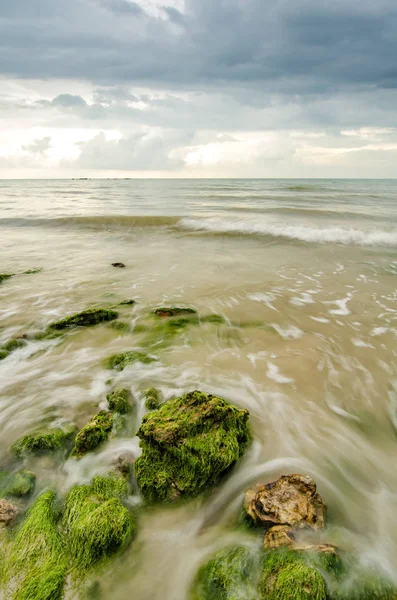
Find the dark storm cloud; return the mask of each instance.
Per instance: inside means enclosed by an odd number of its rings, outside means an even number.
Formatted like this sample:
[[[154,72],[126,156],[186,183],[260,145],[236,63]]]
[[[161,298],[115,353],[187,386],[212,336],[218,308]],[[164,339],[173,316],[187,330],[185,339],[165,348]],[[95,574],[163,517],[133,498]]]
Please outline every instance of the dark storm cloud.
[[[271,1],[255,0],[186,0],[183,13],[165,3],[156,14],[149,14],[140,4],[124,0],[42,0],[0,0],[0,74],[24,77],[58,77],[87,79],[99,83],[141,82],[152,85],[179,85],[183,86],[228,85],[262,86],[270,90],[283,89],[284,93],[320,92],[341,86],[397,88],[397,70],[395,64],[397,52],[397,3],[393,0],[335,0],[331,3],[319,0]]]

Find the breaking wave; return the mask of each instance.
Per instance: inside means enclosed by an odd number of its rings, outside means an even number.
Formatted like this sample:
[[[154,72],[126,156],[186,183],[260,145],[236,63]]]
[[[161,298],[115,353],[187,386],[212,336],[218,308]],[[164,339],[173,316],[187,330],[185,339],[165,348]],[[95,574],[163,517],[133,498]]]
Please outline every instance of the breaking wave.
[[[388,231],[379,229],[363,230],[355,228],[331,227],[318,227],[298,225],[287,225],[275,223],[270,223],[235,220],[230,220],[214,218],[202,219],[184,218],[179,221],[179,227],[189,231],[218,234],[241,235],[258,235],[282,239],[295,240],[310,243],[329,243],[364,246],[397,246],[397,229]]]

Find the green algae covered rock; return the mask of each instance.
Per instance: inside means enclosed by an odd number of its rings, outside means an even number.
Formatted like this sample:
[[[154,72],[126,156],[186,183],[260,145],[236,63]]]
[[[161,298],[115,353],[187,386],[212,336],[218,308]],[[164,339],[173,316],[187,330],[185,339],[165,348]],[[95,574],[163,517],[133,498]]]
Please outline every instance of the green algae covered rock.
[[[130,364],[136,362],[140,362],[144,364],[149,364],[156,361],[155,358],[143,352],[134,350],[118,354],[112,355],[107,359],[106,364],[107,368],[116,370],[121,371]]]
[[[136,304],[136,301],[133,299],[128,299],[126,300],[120,301],[118,305],[121,306],[131,306]]]
[[[102,444],[107,441],[109,434],[113,426],[113,415],[111,412],[103,411],[99,411],[91,420],[90,422],[77,433],[75,440],[75,444],[73,449],[71,455],[76,457],[80,457],[93,450],[94,450]]]
[[[191,596],[191,600],[258,600],[257,585],[257,575],[259,568],[257,553],[250,549],[244,546],[233,546],[222,550],[218,553],[200,568],[193,584]]]
[[[97,476],[90,485],[75,486],[69,491],[65,503],[63,521],[64,530],[68,538],[68,546],[74,567],[79,572],[87,571],[97,563],[113,554],[118,550],[127,546],[136,530],[136,520],[120,501],[127,496],[127,484],[122,477],[110,477]]]
[[[118,313],[112,310],[106,309],[91,309],[84,311],[65,318],[49,325],[49,329],[61,330],[81,326],[93,326],[103,322],[111,321],[118,318]]]
[[[327,600],[327,593],[325,581],[319,570],[305,563],[305,558],[304,553],[279,550],[281,551],[271,551],[266,554],[263,563],[263,568],[259,585],[260,597],[269,600],[318,600]]]
[[[36,478],[35,474],[30,471],[25,470],[21,470],[14,473],[0,472],[0,497],[21,497],[29,495],[34,490]]]
[[[109,327],[110,327],[116,331],[121,334],[127,334],[131,332],[131,329],[129,323],[119,320],[115,320],[110,323]]]
[[[22,339],[12,339],[2,346],[2,349],[8,352],[12,352],[25,346],[26,345],[26,341]]]
[[[8,274],[4,273],[2,275],[0,272],[0,284],[10,278],[14,276],[14,274]]]
[[[131,411],[131,406],[132,396],[131,392],[127,389],[122,388],[118,388],[106,396],[107,401],[109,410],[122,414],[126,414]]]
[[[45,432],[26,435],[20,438],[11,446],[10,450],[18,457],[23,457],[32,454],[41,454],[53,452],[61,449],[67,447],[73,439],[76,433],[76,429],[72,427],[67,429],[50,429]]]
[[[153,309],[153,314],[159,317],[173,317],[183,315],[197,315],[197,311],[191,308],[171,307],[160,307],[154,310]]]
[[[0,349],[0,360],[3,360],[8,357],[10,353],[7,351],[1,348]]]
[[[68,561],[64,544],[58,529],[59,511],[57,507],[55,495],[51,490],[40,495],[33,504],[18,531],[11,551],[6,560],[6,587],[13,591],[12,600],[57,600],[63,598],[63,587],[68,568]]]
[[[250,438],[248,423],[249,414],[247,410],[241,410],[222,399],[199,391],[195,391],[167,402],[158,409],[145,415],[137,434],[141,441],[142,454],[135,462],[134,469],[138,485],[145,499],[149,501],[171,501],[179,498],[196,496],[216,484],[221,475],[227,472],[245,452]]]
[[[142,392],[142,394],[145,400],[145,408],[149,410],[154,410],[158,409],[161,405],[161,394],[157,389],[152,387],[147,389]]]

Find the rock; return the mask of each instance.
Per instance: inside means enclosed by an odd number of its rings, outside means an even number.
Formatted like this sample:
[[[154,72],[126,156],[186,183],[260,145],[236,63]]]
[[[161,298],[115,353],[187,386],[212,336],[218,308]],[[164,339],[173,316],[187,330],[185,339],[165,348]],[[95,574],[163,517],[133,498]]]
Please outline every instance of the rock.
[[[103,322],[111,321],[118,318],[118,313],[112,310],[106,309],[90,309],[73,315],[56,322],[50,324],[49,329],[61,330],[79,326],[93,326]]]
[[[119,455],[113,462],[116,472],[117,472],[124,476],[128,475],[132,473],[133,466],[135,459],[134,453],[126,451]]]
[[[107,401],[109,410],[122,414],[126,414],[131,411],[131,404],[133,399],[131,392],[127,389],[122,388],[118,388],[106,396]]]
[[[0,472],[0,495],[7,497],[11,496],[16,497],[21,497],[29,495],[33,490],[35,486],[36,477],[34,473],[26,470],[21,470],[15,473]]]
[[[160,317],[173,317],[181,315],[196,315],[197,311],[191,308],[171,307],[161,307],[154,310],[153,314]]]
[[[111,264],[113,265],[111,266],[118,268],[125,268],[125,264],[121,262],[116,262]]]
[[[129,299],[122,301],[117,305],[122,306],[135,305],[136,303],[136,301],[132,299]]]
[[[75,444],[73,449],[71,455],[78,458],[93,450],[94,450],[108,440],[109,434],[113,426],[113,413],[101,410],[97,413],[86,426],[81,429],[76,436],[75,440]]]
[[[16,535],[14,543],[7,557],[5,566],[7,574],[8,590],[4,597],[22,600],[38,599],[47,600],[60,600],[63,596],[63,587],[69,568],[69,562],[67,554],[67,540],[62,538],[58,526],[60,513],[54,492],[48,491],[40,495],[29,510]]]
[[[69,542],[69,548],[74,565],[81,572],[86,571],[94,566],[100,560],[127,546],[136,530],[136,520],[121,502],[127,495],[127,484],[123,477],[99,476],[93,479],[91,485],[74,486],[68,493],[65,503],[63,521],[64,529],[68,536]]]
[[[143,390],[142,394],[145,400],[145,408],[149,410],[154,410],[158,409],[161,405],[161,393],[156,389],[152,387],[145,390]]]
[[[120,371],[122,371],[125,367],[134,362],[140,362],[144,364],[149,364],[156,361],[157,359],[145,353],[140,351],[133,350],[129,351],[115,355],[111,355],[106,361],[107,368],[114,369]]]
[[[259,600],[256,588],[256,578],[255,573],[259,567],[257,555],[253,550],[244,546],[232,546],[221,550],[206,562],[199,570],[193,584],[191,598],[193,600]]]
[[[67,429],[50,429],[46,432],[26,435],[20,438],[11,446],[10,450],[18,457],[23,457],[32,454],[42,454],[57,451],[68,446],[73,439],[76,433],[76,427],[71,427]]]
[[[13,523],[16,519],[19,513],[18,508],[5,499],[0,499],[0,526],[8,526]]]
[[[279,525],[281,526],[272,526],[265,534],[264,539],[264,545],[265,549],[276,549],[282,547],[291,547],[295,546],[295,537],[292,528],[288,526]]]
[[[149,501],[171,501],[179,498],[196,496],[215,485],[221,476],[227,472],[239,459],[244,453],[250,440],[248,421],[249,414],[247,410],[239,409],[219,397],[196,391],[166,402],[157,410],[146,414],[137,433],[141,441],[142,455],[135,461],[134,470],[138,485],[145,499]]]
[[[308,526],[314,529],[322,529],[325,525],[325,519],[326,507],[316,490],[316,484],[310,476],[296,475],[283,475],[276,481],[248,490],[245,500],[246,512],[251,515],[255,522],[266,524],[289,525],[299,529]]]

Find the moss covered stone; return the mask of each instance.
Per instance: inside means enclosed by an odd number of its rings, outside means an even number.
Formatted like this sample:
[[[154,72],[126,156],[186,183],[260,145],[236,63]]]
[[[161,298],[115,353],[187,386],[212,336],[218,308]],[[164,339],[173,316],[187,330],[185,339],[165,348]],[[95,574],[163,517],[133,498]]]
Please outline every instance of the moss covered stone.
[[[64,544],[58,529],[59,511],[57,507],[55,495],[51,490],[40,495],[31,508],[17,533],[12,550],[6,562],[7,587],[14,591],[12,595],[13,600],[57,600],[63,598],[63,587],[68,567],[68,562]]]
[[[65,430],[61,429],[51,429],[46,432],[26,435],[18,439],[11,447],[11,451],[18,457],[22,457],[31,454],[38,454],[47,453],[59,450],[68,446],[73,439],[76,433],[76,429],[73,427]]]
[[[142,424],[137,433],[141,440],[142,455],[135,461],[134,469],[138,484],[143,495],[148,501],[170,501],[182,497],[196,496],[217,483],[220,476],[228,471],[244,453],[249,442],[248,411],[239,409],[219,397],[196,391],[164,403],[157,411],[151,412],[144,416]]]
[[[88,424],[79,431],[75,439],[75,444],[73,449],[71,455],[76,457],[80,457],[93,450],[94,450],[102,444],[107,441],[108,437],[113,425],[113,416],[111,412],[103,411],[99,411],[91,420]]]
[[[144,389],[142,393],[145,403],[145,408],[149,410],[154,410],[158,409],[161,405],[161,393],[157,389],[152,387],[145,390]]]
[[[128,300],[124,300],[119,303],[120,306],[131,306],[136,304],[136,301],[132,299],[126,299]]]
[[[118,388],[106,396],[107,401],[109,410],[122,414],[126,414],[131,411],[132,394],[128,389],[122,388]]]
[[[91,485],[76,486],[71,489],[66,498],[63,521],[64,529],[68,537],[69,549],[75,569],[84,572],[91,568],[99,561],[111,555],[119,549],[124,548],[130,541],[136,529],[136,522],[127,509],[120,501],[127,495],[127,485],[124,479],[120,477],[101,477],[95,477]]]
[[[154,310],[153,309],[153,314],[159,317],[173,317],[183,315],[197,315],[197,311],[191,308],[182,307],[160,307]]]
[[[14,473],[2,472],[0,474],[0,495],[6,497],[12,496],[13,497],[22,497],[30,494],[34,489],[36,478],[35,474],[26,470],[21,470]]]
[[[278,551],[270,551],[265,555],[259,587],[260,596],[267,600],[306,600],[327,600],[327,593],[325,581],[319,570],[307,564],[306,565],[304,553],[280,550]]]
[[[14,276],[14,274],[5,273],[1,274],[0,272],[0,283],[1,283]]]
[[[135,362],[140,362],[144,364],[149,364],[156,361],[155,358],[143,352],[134,350],[118,354],[112,355],[107,359],[106,364],[107,368],[113,369],[121,371],[127,366]]]
[[[90,309],[65,318],[56,322],[50,324],[48,328],[52,329],[61,330],[74,327],[83,326],[93,326],[103,322],[107,322],[118,318],[118,313],[112,310],[106,309]]]
[[[191,596],[191,600],[258,600],[257,587],[257,574],[259,569],[257,553],[250,549],[244,546],[233,546],[222,550],[218,553],[199,569],[197,576],[193,584]]]
[[[12,339],[2,346],[2,349],[5,350],[10,353],[25,346],[26,345],[26,341],[22,339]]]

